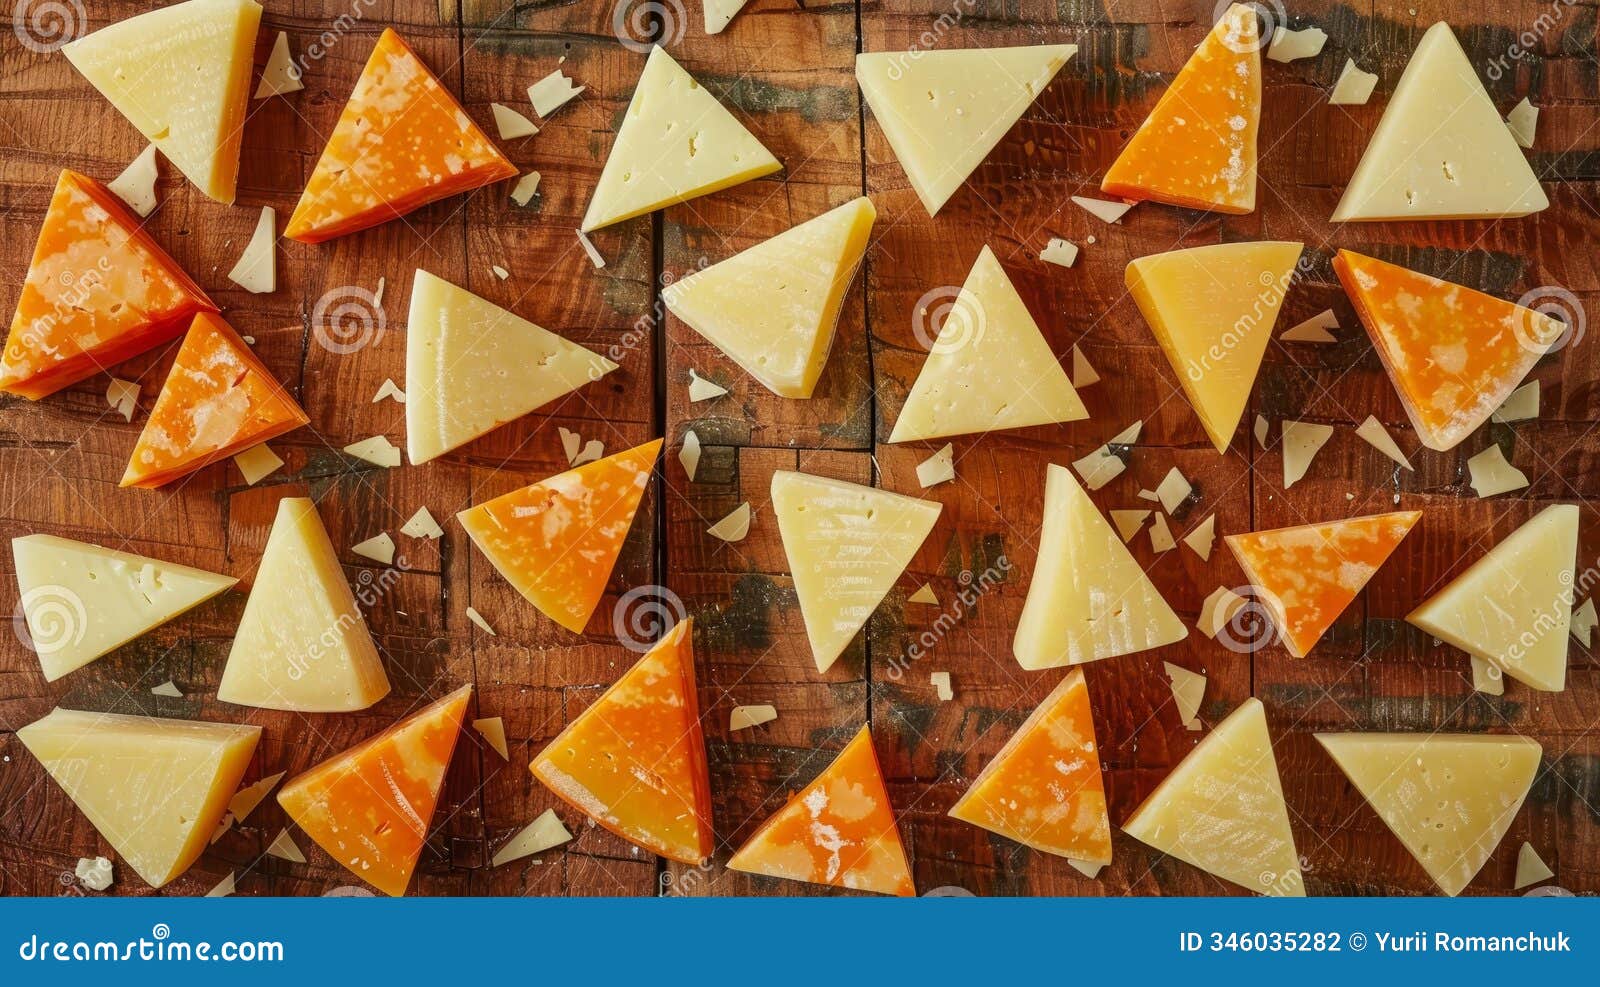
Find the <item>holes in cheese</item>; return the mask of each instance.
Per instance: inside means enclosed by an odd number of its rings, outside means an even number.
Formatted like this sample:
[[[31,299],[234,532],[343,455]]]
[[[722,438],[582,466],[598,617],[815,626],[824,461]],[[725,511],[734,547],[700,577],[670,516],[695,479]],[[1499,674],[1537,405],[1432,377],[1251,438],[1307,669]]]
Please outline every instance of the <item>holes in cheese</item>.
[[[1452,734],[1355,733],[1337,734],[1321,733],[1314,735],[1375,812],[1447,895],[1456,896],[1470,883],[1510,828],[1539,769],[1542,752],[1540,744],[1526,737]]]
[[[710,785],[695,682],[691,619],[681,621],[597,700],[574,719],[531,763],[531,772],[555,794],[610,831],[651,852],[687,864],[701,864],[714,850]]]
[[[727,863],[732,870],[785,879],[900,896],[916,894],[868,726],[864,725],[834,761],[781,809],[763,823]]]

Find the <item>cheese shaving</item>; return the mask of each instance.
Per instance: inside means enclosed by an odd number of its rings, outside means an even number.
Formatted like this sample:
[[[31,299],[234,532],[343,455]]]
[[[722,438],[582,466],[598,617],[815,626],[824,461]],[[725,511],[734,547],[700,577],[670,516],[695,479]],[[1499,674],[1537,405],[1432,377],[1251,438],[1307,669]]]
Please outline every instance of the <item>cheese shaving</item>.
[[[1208,680],[1206,676],[1164,660],[1163,666],[1170,683],[1172,694],[1182,722],[1187,724],[1195,720],[1203,702]]]
[[[386,378],[372,399],[372,403],[377,403],[387,398],[391,399],[400,404],[405,404],[406,400],[405,392],[391,379]]]
[[[606,261],[585,233],[581,230],[575,230],[579,240],[590,261],[596,269],[602,269],[606,267]]]
[[[423,537],[436,540],[442,536],[443,530],[438,524],[427,507],[423,506],[419,508],[407,522],[400,529],[402,534],[414,538]]]
[[[775,706],[768,704],[760,705],[745,705],[735,706],[730,715],[729,730],[734,732],[763,724],[774,720],[779,716]]]
[[[204,895],[204,897],[223,897],[232,896],[236,890],[236,872],[230,872],[220,882]]]
[[[1158,554],[1171,550],[1176,544],[1165,515],[1156,511],[1151,531],[1151,542],[1153,550]]]
[[[537,126],[523,114],[496,101],[490,105],[499,137],[503,140],[511,140],[535,135],[539,132]]]
[[[239,452],[233,458],[247,485],[252,486],[284,465],[284,461],[264,443]]]
[[[1086,387],[1098,382],[1101,378],[1083,354],[1079,346],[1075,344],[1072,348],[1071,355],[1072,360],[1071,383],[1075,389]]]
[[[1069,858],[1068,857],[1067,863],[1086,877],[1091,880],[1096,879],[1099,874],[1105,865],[1100,863],[1095,863]]]
[[[1098,490],[1122,473],[1126,468],[1126,464],[1118,457],[1111,453],[1108,446],[1101,446],[1082,458],[1075,460],[1072,464],[1089,490]]]
[[[1070,198],[1074,203],[1108,224],[1119,224],[1122,218],[1134,204],[1120,201],[1111,201],[1075,195]]]
[[[395,553],[395,544],[390,536],[386,533],[380,533],[351,547],[351,551],[355,554],[386,565],[392,564]]]
[[[237,822],[243,822],[276,786],[287,772],[279,772],[273,775],[263,778],[252,784],[238,790],[228,803],[228,812]]]
[[[949,701],[953,699],[953,691],[950,673],[945,671],[931,672],[930,681],[935,688],[939,701]]]
[[[266,294],[276,290],[276,252],[275,211],[270,207],[263,207],[248,245],[228,275],[229,279],[249,292],[256,294]]]
[[[1337,318],[1334,312],[1329,309],[1298,324],[1281,334],[1279,338],[1283,341],[1323,344],[1338,342],[1337,338],[1329,330],[1338,328]]]
[[[377,466],[388,468],[398,467],[401,463],[401,450],[385,436],[378,435],[350,444],[343,448],[342,452]]]
[[[1507,423],[1538,418],[1540,411],[1540,385],[1538,381],[1531,381],[1514,390],[1502,405],[1491,416],[1492,422]]]
[[[104,857],[98,856],[94,858],[80,858],[75,865],[74,874],[84,887],[96,891],[105,891],[114,881],[114,869],[111,861]]]
[[[1274,32],[1266,54],[1267,58],[1284,64],[1299,59],[1314,57],[1321,52],[1327,41],[1327,34],[1319,28],[1313,27],[1301,30],[1290,30],[1279,25]]]
[[[1265,417],[1259,414],[1255,416],[1253,427],[1253,434],[1260,447],[1265,451],[1268,447],[1268,440],[1270,429],[1269,423]]]
[[[158,177],[155,145],[150,144],[106,187],[140,217],[148,217],[157,205],[155,187]]]
[[[1486,660],[1474,656],[1470,656],[1473,689],[1484,694],[1498,696],[1504,694],[1504,676],[1499,668]]]
[[[752,518],[752,512],[750,502],[744,502],[731,513],[707,529],[707,533],[725,542],[734,543],[741,541],[749,534]]]
[[[137,402],[140,392],[139,383],[112,377],[106,395],[108,406],[124,416],[126,421],[130,422],[137,407]]]
[[[482,631],[486,634],[492,637],[497,636],[497,633],[484,617],[473,606],[468,606],[465,611],[469,620]]]
[[[925,488],[953,480],[956,476],[953,461],[953,445],[948,443],[917,467],[916,471],[920,487]]]
[[[1172,515],[1188,500],[1192,493],[1192,487],[1177,467],[1172,467],[1155,490],[1164,511]]]
[[[151,689],[151,695],[175,698],[182,698],[183,694],[171,679]]]
[[[1586,648],[1590,648],[1592,644],[1592,632],[1600,620],[1597,616],[1594,598],[1586,600],[1573,611],[1569,628],[1571,635]]]
[[[1124,543],[1128,543],[1136,535],[1152,512],[1147,510],[1113,509],[1109,513],[1112,521]]]
[[[921,587],[910,596],[907,601],[909,603],[935,605],[939,602],[930,584],[924,583]]]
[[[1507,125],[1517,143],[1523,148],[1532,149],[1534,144],[1540,109],[1532,105],[1525,96],[1506,118]]]
[[[1039,260],[1067,268],[1074,266],[1080,250],[1075,244],[1060,238],[1051,238],[1044,249],[1039,254]]]
[[[1348,57],[1328,100],[1331,105],[1364,105],[1369,100],[1378,80],[1378,75],[1359,69],[1353,60]]]
[[[511,200],[520,207],[526,207],[537,192],[541,178],[541,173],[537,171],[531,171],[520,178],[510,193]]]
[[[1373,416],[1369,415],[1365,421],[1355,430],[1357,435],[1399,465],[1409,471],[1414,471],[1414,468],[1395,441],[1381,423]]]
[[[528,95],[537,115],[542,118],[546,118],[569,101],[584,92],[586,87],[573,85],[571,80],[558,68],[528,88]]]
[[[1248,606],[1248,600],[1226,587],[1218,587],[1203,602],[1199,619],[1196,626],[1198,630],[1208,638],[1214,639],[1242,608]]]
[[[259,99],[296,92],[304,89],[301,70],[290,53],[287,33],[279,31],[253,97]]]
[[[510,276],[510,272],[505,268],[499,265],[491,265],[491,271],[495,276],[501,280],[507,280]]]
[[[500,756],[504,760],[509,761],[509,749],[502,717],[494,717],[475,719],[470,724]]]
[[[1524,842],[1519,851],[1514,886],[1515,891],[1550,879],[1555,876],[1530,843]]]
[[[307,860],[303,853],[293,839],[288,829],[283,828],[265,850],[267,855],[295,863],[305,864]]]
[[[571,466],[575,467],[599,460],[604,456],[604,445],[600,440],[592,439],[587,441],[581,450],[571,459]]]
[[[1208,561],[1215,541],[1215,515],[1213,514],[1183,537],[1183,542],[1205,561]]]
[[[679,454],[679,460],[685,471],[687,478],[692,483],[695,479],[702,452],[700,440],[697,434],[692,430],[686,430]]]
[[[689,399],[691,403],[697,402],[727,395],[729,393],[727,389],[701,377],[695,369],[690,369]]]
[[[1283,435],[1283,467],[1284,489],[1288,489],[1304,477],[1316,455],[1332,436],[1333,430],[1332,426],[1296,421],[1284,421],[1282,425]]]
[[[1470,484],[1481,499],[1528,487],[1529,483],[1527,476],[1505,459],[1503,452],[1498,444],[1493,444],[1468,460]]]
[[[546,810],[532,823],[511,837],[492,858],[491,865],[495,867],[542,852],[570,841],[573,837],[552,810]]]

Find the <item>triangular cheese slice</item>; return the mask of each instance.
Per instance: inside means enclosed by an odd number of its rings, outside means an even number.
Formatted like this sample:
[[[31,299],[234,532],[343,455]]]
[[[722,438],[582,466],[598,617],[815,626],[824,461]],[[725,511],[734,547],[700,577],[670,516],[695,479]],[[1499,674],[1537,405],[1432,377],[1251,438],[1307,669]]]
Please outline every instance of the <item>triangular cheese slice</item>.
[[[188,0],[118,22],[62,47],[62,53],[97,90],[208,197],[231,205],[234,198],[261,5],[253,0]]]
[[[952,808],[949,815],[1046,853],[1098,864],[1109,864],[1112,858],[1110,825],[1086,681],[1083,672],[1074,668],[1023,723]]]
[[[1229,7],[1168,88],[1106,174],[1101,186],[1103,192],[1132,200],[1151,200],[1183,207],[1244,215],[1255,210],[1257,179],[1257,139],[1261,102],[1260,42],[1255,8],[1247,3]]]
[[[750,0],[702,0],[705,34],[710,35],[719,34]]]
[[[427,837],[428,830],[460,732],[473,688],[468,684],[364,742],[325,761],[286,783],[276,797],[290,818],[310,838],[350,872],[392,897],[404,894]]]
[[[1560,340],[1568,327],[1558,319],[1481,292],[1347,250],[1339,250],[1332,263],[1396,388],[1419,439],[1430,449],[1446,451],[1457,445],[1501,407],[1548,348]]]
[[[1251,697],[1200,741],[1122,826],[1128,834],[1154,848],[1244,888],[1268,896],[1304,896],[1303,878],[1280,782],[1263,705]]]
[[[1376,813],[1447,895],[1456,896],[1470,883],[1510,828],[1537,774],[1542,756],[1541,745],[1527,737],[1476,734],[1320,733],[1315,736]]]
[[[17,738],[33,754],[127,865],[152,887],[160,888],[187,870],[201,854],[223,818],[228,803],[249,764],[261,733],[260,727],[57,709],[43,718],[17,731]]]
[[[804,882],[902,896],[916,894],[868,726],[864,726],[817,779],[793,796],[783,808],[765,821],[727,863],[732,870]]]
[[[457,101],[395,32],[385,28],[286,227],[284,236],[307,243],[317,243],[376,225],[408,213],[429,203],[515,176],[519,173],[461,108]]]
[[[948,313],[894,426],[890,442],[901,442],[1081,420],[1089,415],[1066,373],[993,252],[985,245]],[[916,313],[914,319],[927,320],[928,313]]]
[[[1076,45],[1041,45],[974,49],[925,48],[910,52],[900,50],[857,54],[856,78],[872,112],[929,216],[935,215],[1004,137],[1077,50]]]
[[[585,233],[778,171],[783,166],[719,101],[658,45],[650,53],[586,211],[581,229]]]
[[[311,499],[285,498],[279,501],[277,514],[218,688],[218,698],[227,703],[300,712],[347,712],[368,708],[388,693],[390,687],[378,653],[336,553]]]
[[[211,312],[197,314],[136,445],[120,485],[152,489],[309,423],[307,415],[231,327]]]
[[[1524,216],[1548,208],[1549,202],[1525,156],[1499,114],[1448,24],[1441,21],[1429,28],[1416,49],[1332,217],[1332,221],[1437,220]]]
[[[650,852],[683,863],[697,865],[712,855],[714,845],[709,777],[696,690],[691,620],[681,621],[611,687],[572,721],[530,764],[531,772],[557,795],[607,829]]]
[[[1189,632],[1066,467],[1048,465],[1038,558],[1013,641],[1014,654],[1023,668],[1033,670],[1085,663],[1159,647],[1184,639]]]
[[[28,628],[28,644],[38,657],[46,680],[52,682],[163,624],[237,584],[235,578],[49,535],[35,534],[12,539],[21,610]]]
[[[1304,657],[1352,601],[1420,518],[1420,511],[1408,511],[1226,536],[1225,540],[1271,615],[1288,651],[1297,657]]]
[[[584,465],[458,513],[457,518],[476,545],[506,580],[548,617],[575,633],[582,633],[602,597],[654,468],[663,441],[659,439]]]
[[[1561,691],[1565,684],[1580,510],[1574,505],[1553,505],[1541,511],[1406,617],[1408,622],[1449,643],[1502,669],[1508,675],[1540,691]]]
[[[773,392],[787,398],[811,398],[831,347],[843,299],[864,254],[876,211],[864,195],[663,288],[662,298],[670,310]]]
[[[771,480],[771,500],[817,670],[826,672],[866,623],[934,527],[943,505],[852,483],[787,471],[776,471]]]
[[[119,199],[95,180],[66,169],[58,179],[21,292],[0,363],[0,390],[39,399],[176,337],[199,311],[217,311],[214,303],[145,232]]]
[[[407,329],[406,419],[409,459],[415,465],[434,459],[591,382],[616,369],[617,364],[442,279],[418,269],[414,280]]]
[[[1226,451],[1248,401],[1285,294],[1295,274],[1303,245],[1295,242],[1265,241],[1222,244],[1186,249],[1136,259],[1126,267],[1125,282],[1178,377],[1186,395],[1219,454]]]

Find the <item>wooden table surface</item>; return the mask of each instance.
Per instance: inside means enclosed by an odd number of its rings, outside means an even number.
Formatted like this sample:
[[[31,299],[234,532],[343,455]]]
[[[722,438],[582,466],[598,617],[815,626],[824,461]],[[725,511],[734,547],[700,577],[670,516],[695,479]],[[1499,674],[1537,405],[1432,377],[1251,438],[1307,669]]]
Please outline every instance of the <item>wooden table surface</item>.
[[[829,890],[727,872],[726,856],[870,720],[919,890],[954,884],[980,894],[1237,894],[1239,890],[1117,833],[1114,862],[1097,879],[944,815],[964,787],[1062,672],[1024,673],[1009,652],[1035,555],[1045,464],[1078,458],[1136,419],[1146,423],[1127,473],[1092,496],[1102,509],[1141,506],[1134,494],[1178,465],[1200,493],[1177,533],[1216,511],[1219,534],[1408,507],[1426,518],[1307,660],[1268,644],[1241,655],[1195,633],[1180,645],[1087,665],[1113,821],[1120,823],[1200,737],[1181,725],[1161,665],[1165,659],[1208,674],[1207,728],[1251,694],[1264,701],[1311,894],[1430,894],[1431,882],[1311,739],[1318,729],[1519,732],[1544,744],[1544,764],[1523,811],[1468,893],[1508,894],[1521,841],[1530,840],[1569,890],[1600,891],[1600,665],[1574,644],[1566,692],[1475,695],[1466,657],[1402,622],[1407,609],[1550,501],[1582,505],[1581,569],[1600,553],[1597,347],[1581,340],[1540,361],[1541,419],[1483,428],[1450,454],[1419,450],[1394,392],[1328,265],[1335,247],[1353,247],[1513,299],[1536,288],[1583,308],[1599,297],[1596,6],[1528,0],[1295,1],[1290,26],[1321,25],[1330,41],[1315,60],[1266,63],[1258,210],[1228,218],[1148,204],[1109,227],[1077,207],[1212,23],[1211,0],[922,0],[819,4],[754,0],[721,36],[703,35],[698,0],[515,3],[505,0],[268,0],[256,62],[284,29],[296,54],[318,45],[301,93],[251,104],[237,207],[207,201],[165,164],[150,228],[306,406],[312,425],[272,443],[288,466],[254,488],[224,463],[156,493],[115,485],[176,347],[118,368],[143,386],[133,424],[107,412],[104,375],[37,403],[0,396],[0,537],[47,531],[230,573],[245,580],[238,589],[53,685],[14,634],[0,633],[0,894],[58,895],[77,858],[111,850],[13,736],[55,706],[254,723],[265,730],[248,777],[304,769],[462,683],[475,682],[474,716],[503,716],[513,748],[509,764],[464,731],[411,893],[512,895],[819,894]],[[913,467],[940,444],[883,444],[924,358],[914,315],[924,293],[960,285],[984,243],[993,248],[1060,355],[1077,343],[1105,379],[1084,391],[1089,421],[955,440],[958,480],[926,492],[945,506],[937,528],[862,635],[827,675],[815,672],[768,498],[770,473],[795,467],[919,495]],[[520,210],[495,186],[320,247],[279,241],[279,290],[253,297],[225,279],[264,204],[289,214],[380,30],[396,27],[487,129],[494,100],[527,110],[525,87],[559,65],[587,90],[532,138],[501,143],[518,166],[543,172],[538,199]],[[692,615],[720,850],[707,869],[665,864],[586,822],[532,780],[525,763],[636,657],[616,642],[612,609],[631,588],[657,588],[641,602]],[[1330,225],[1326,222],[1421,32],[1448,17],[1502,112],[1526,94],[1543,109],[1533,160],[1552,207],[1521,221]],[[369,400],[384,377],[403,382],[406,299],[421,266],[620,362],[621,371],[427,466],[377,470],[337,451],[377,432],[405,445],[402,407]],[[219,704],[214,692],[278,499],[315,496],[351,579],[377,588],[368,616],[395,690],[362,714],[303,716]],[[1272,345],[1240,431],[1225,457],[1215,454],[1121,281],[1128,259],[1181,246],[1263,238],[1305,240],[1313,271],[1287,298],[1280,328],[1332,306],[1343,328],[1335,346]],[[502,581],[452,522],[439,543],[400,537],[397,528],[423,504],[439,518],[565,468],[558,425],[617,450],[664,433],[669,450],[596,617],[580,639],[543,618]],[[863,275],[852,290],[816,397],[778,400],[660,307],[660,286],[864,192],[880,212]],[[856,51],[1075,42],[1078,54],[936,219],[927,218],[853,83]],[[659,40],[785,163],[784,172],[596,233],[607,267],[593,269],[573,235],[652,40]],[[64,60],[4,40],[0,68],[0,305],[13,303],[59,168],[112,179],[145,143]],[[356,881],[302,837],[307,866],[262,855],[286,818],[270,801],[161,893],[200,894],[234,870],[240,894],[315,895]],[[1221,542],[1208,563],[1183,547],[1156,557],[1140,536],[1133,551],[1172,605],[1190,621],[1211,589],[1245,582]],[[1280,454],[1248,438],[1255,413],[1337,426],[1305,481],[1283,491]],[[577,836],[565,848],[492,870],[487,860],[509,835],[552,806]],[[1467,487],[1465,461],[1493,441],[1531,478],[1528,489],[1483,502]],[[1369,106],[1330,107],[1325,98],[1347,56],[1381,76]],[[1418,468],[1402,473],[1351,431],[1370,413],[1389,425]],[[364,346],[330,351],[331,313],[384,279],[381,309],[339,326]],[[757,517],[747,540],[725,546],[704,529],[746,499]],[[347,551],[381,529],[395,534],[404,561],[388,571]],[[79,32],[140,12],[146,3],[94,0]],[[776,722],[730,735],[732,706],[774,703]],[[675,452],[691,427],[706,445],[698,482],[687,483]],[[1051,235],[1084,245],[1070,271],[1036,260]],[[687,402],[690,368],[730,389],[722,400]],[[0,553],[0,608],[17,601],[9,553]],[[956,699],[937,702],[929,672],[950,671]],[[471,604],[499,631],[489,638],[465,618]],[[941,606],[904,603],[927,580]],[[121,866],[116,893],[149,893]],[[183,698],[149,693],[170,678]]]

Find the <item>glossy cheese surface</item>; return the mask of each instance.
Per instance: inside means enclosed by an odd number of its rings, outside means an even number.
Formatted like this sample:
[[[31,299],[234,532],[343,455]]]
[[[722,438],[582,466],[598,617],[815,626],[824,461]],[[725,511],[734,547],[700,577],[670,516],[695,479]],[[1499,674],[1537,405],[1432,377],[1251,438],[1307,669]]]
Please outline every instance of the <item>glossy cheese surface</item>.
[[[653,853],[690,865],[709,858],[714,849],[710,785],[696,689],[691,619],[678,624],[538,755],[530,766],[533,774],[556,794],[612,832]]]

